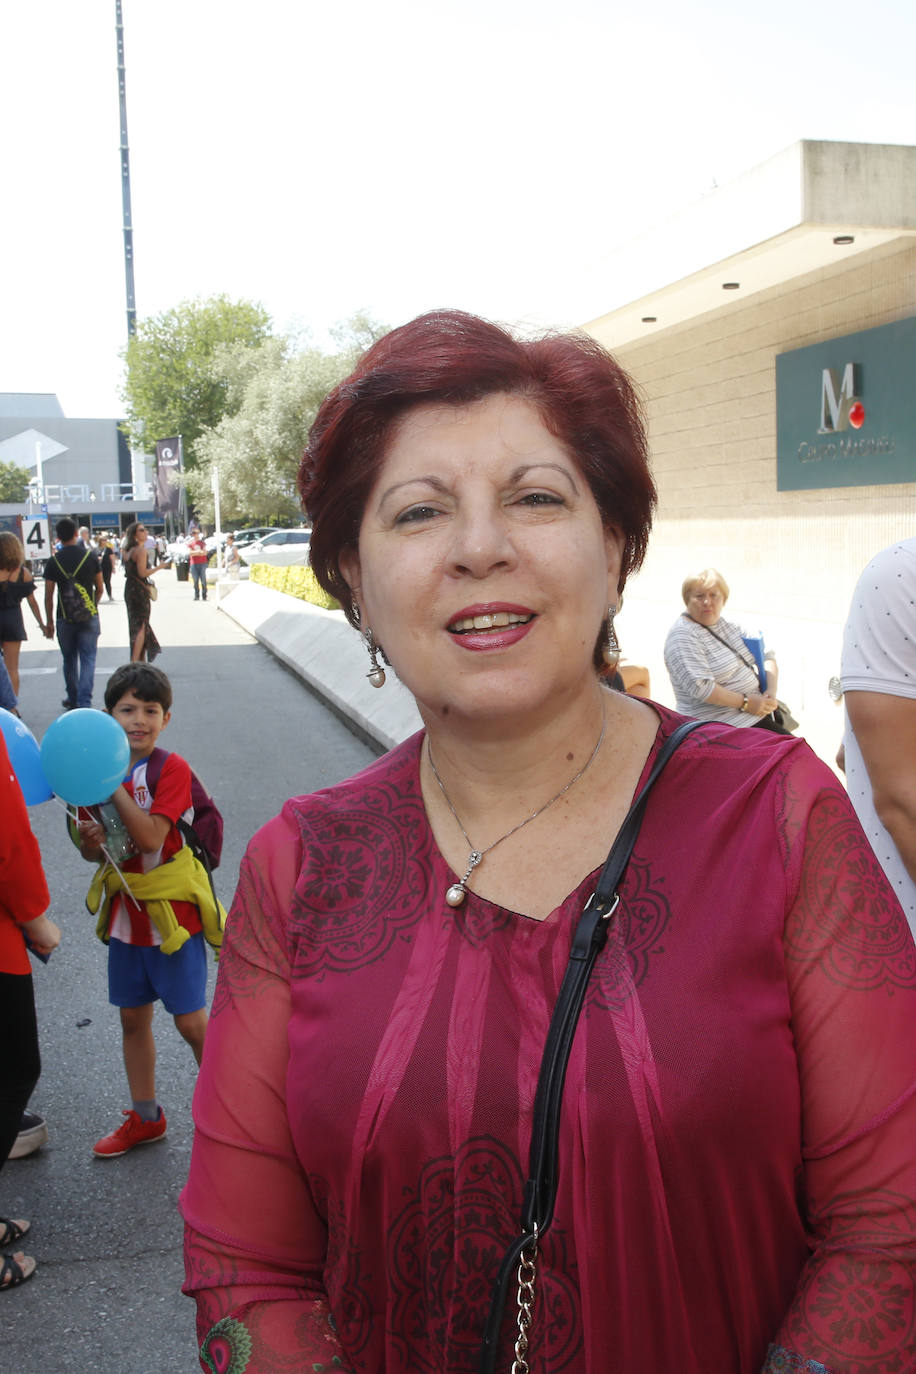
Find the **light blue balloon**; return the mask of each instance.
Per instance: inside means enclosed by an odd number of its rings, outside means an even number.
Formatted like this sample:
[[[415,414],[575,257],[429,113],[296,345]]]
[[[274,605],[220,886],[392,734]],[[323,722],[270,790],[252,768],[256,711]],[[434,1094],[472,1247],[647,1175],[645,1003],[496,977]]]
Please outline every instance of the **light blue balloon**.
[[[53,792],[42,769],[38,742],[23,721],[7,710],[0,708],[0,725],[6,744],[11,766],[21,788],[27,805],[37,804],[52,799]]]
[[[73,710],[55,720],[46,731],[41,744],[40,757],[45,776],[55,794],[72,805],[93,805],[108,799],[127,774],[130,760],[130,748],[127,736],[117,721],[103,711],[82,708]]]

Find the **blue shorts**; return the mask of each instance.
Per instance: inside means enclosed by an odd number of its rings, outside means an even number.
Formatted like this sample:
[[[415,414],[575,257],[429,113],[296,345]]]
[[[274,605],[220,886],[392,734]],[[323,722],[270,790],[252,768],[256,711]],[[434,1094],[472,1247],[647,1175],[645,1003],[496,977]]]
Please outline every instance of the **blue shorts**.
[[[165,955],[158,946],[131,945],[114,938],[109,941],[108,950],[109,1001],[114,1005],[123,1008],[139,1007],[161,1000],[166,1010],[175,1017],[201,1010],[206,1005],[206,952],[203,932],[196,932],[176,953]]]

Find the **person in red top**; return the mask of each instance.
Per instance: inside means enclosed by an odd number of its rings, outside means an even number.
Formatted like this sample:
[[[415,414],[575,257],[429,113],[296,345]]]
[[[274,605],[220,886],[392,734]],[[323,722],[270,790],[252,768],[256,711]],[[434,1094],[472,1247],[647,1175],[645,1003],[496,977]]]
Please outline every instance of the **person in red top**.
[[[206,576],[208,561],[208,553],[202,532],[198,529],[191,533],[187,543],[187,547],[190,558],[190,571],[194,587],[194,600],[207,600],[207,583]]]
[[[206,1027],[206,957],[200,910],[194,902],[166,893],[178,927],[188,934],[166,942],[150,917],[147,903],[130,893],[131,875],[148,875],[174,858],[184,845],[176,823],[191,806],[191,771],[186,761],[176,754],[168,754],[152,795],[146,775],[148,761],[171,715],[172,691],[167,675],[150,665],[134,662],[119,667],[110,677],[105,695],[106,710],[121,724],[130,739],[130,773],[96,815],[82,813],[79,823],[80,849],[86,859],[98,863],[105,849],[125,878],[125,890],[113,894],[103,911],[103,936],[109,947],[109,1000],[120,1008],[124,1059],[132,1103],[121,1126],[94,1144],[94,1154],[105,1159],[120,1156],[138,1145],[161,1139],[166,1133],[166,1117],[156,1099],[155,1078],[156,1049],[152,1029],[154,1002],[161,1000],[200,1064]]]
[[[40,1060],[32,978],[25,936],[39,955],[49,955],[60,941],[60,929],[45,913],[50,900],[38,845],[31,829],[22,791],[11,767],[5,741],[0,734],[0,813],[4,817],[0,832],[0,1042],[4,1048],[0,1058],[0,1169],[7,1159],[18,1134],[24,1110],[40,1074]],[[35,1272],[37,1261],[19,1251],[0,1256],[0,1291],[21,1284]],[[29,1231],[29,1222],[0,1217],[0,1246],[16,1243]]]

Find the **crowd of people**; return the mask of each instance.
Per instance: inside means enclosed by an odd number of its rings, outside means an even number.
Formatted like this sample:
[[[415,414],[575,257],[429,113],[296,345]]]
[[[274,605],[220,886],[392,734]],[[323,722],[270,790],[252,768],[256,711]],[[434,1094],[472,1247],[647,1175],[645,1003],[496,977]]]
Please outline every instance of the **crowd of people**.
[[[352,779],[292,801],[250,841],[225,929],[196,868],[176,880],[192,775],[182,759],[155,773],[156,744],[173,704],[167,678],[150,665],[149,601],[133,608],[132,662],[111,675],[104,702],[130,738],[131,772],[105,814],[80,815],[77,840],[94,878],[131,1099],[124,1124],[93,1147],[108,1160],[166,1134],[152,1070],[151,1005],[161,999],[199,1062],[192,1161],[180,1204],[186,1227],[186,1291],[197,1303],[201,1369],[238,1374],[307,1367],[365,1374],[513,1369],[539,1374],[702,1374],[889,1374],[916,1366],[916,950],[903,907],[916,872],[909,790],[893,783],[893,736],[912,708],[887,705],[906,636],[873,632],[872,571],[849,620],[843,670],[856,783],[875,808],[864,830],[839,778],[791,731],[771,646],[724,616],[730,587],[714,567],[689,573],[664,651],[677,709],[653,702],[645,670],[621,660],[615,625],[625,587],[645,557],[656,497],[639,403],[630,378],[599,345],[578,335],[525,340],[463,312],[435,312],[377,341],[320,407],[299,472],[315,576],[364,641],[370,684],[384,690],[389,665],[416,699],[424,728]],[[125,577],[147,585],[153,572],[140,524],[124,548]],[[199,970],[205,938],[222,949],[208,1021]],[[0,1279],[12,1288],[35,1269],[20,1249]],[[916,560],[909,547],[895,552],[897,582]],[[24,927],[41,916],[29,905],[7,915]],[[128,834],[122,864],[111,863],[115,832]],[[3,1222],[13,1244],[28,1230],[20,1218]]]
[[[56,522],[53,555],[42,565],[44,616],[38,602],[36,577],[16,533],[0,530],[0,708],[19,714],[19,662],[22,643],[28,638],[22,607],[27,602],[41,634],[50,639],[57,638],[62,657],[65,693],[62,705],[65,710],[92,705],[96,654],[101,628],[98,608],[105,596],[109,604],[115,601],[113,577],[119,567],[124,575],[123,597],[127,613],[131,660],[152,662],[162,650],[151,624],[151,605],[157,593],[152,578],[174,565],[164,535],[155,535],[141,522],[131,522],[120,536],[107,532],[93,533],[66,516]],[[195,519],[187,537],[182,533],[176,542],[178,563],[189,562],[195,600],[206,601],[210,555],[201,526]],[[239,577],[240,558],[231,533],[224,542],[223,565],[229,578]]]

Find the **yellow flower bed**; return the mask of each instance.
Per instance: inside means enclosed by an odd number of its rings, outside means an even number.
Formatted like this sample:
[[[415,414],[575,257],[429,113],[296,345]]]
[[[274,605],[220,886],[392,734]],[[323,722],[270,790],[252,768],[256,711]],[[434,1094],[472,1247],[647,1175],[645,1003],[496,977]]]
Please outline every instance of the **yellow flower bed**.
[[[265,564],[256,563],[250,566],[250,580],[323,608],[332,610],[339,609],[338,601],[326,593],[319,585],[311,568],[302,566],[275,567]]]

